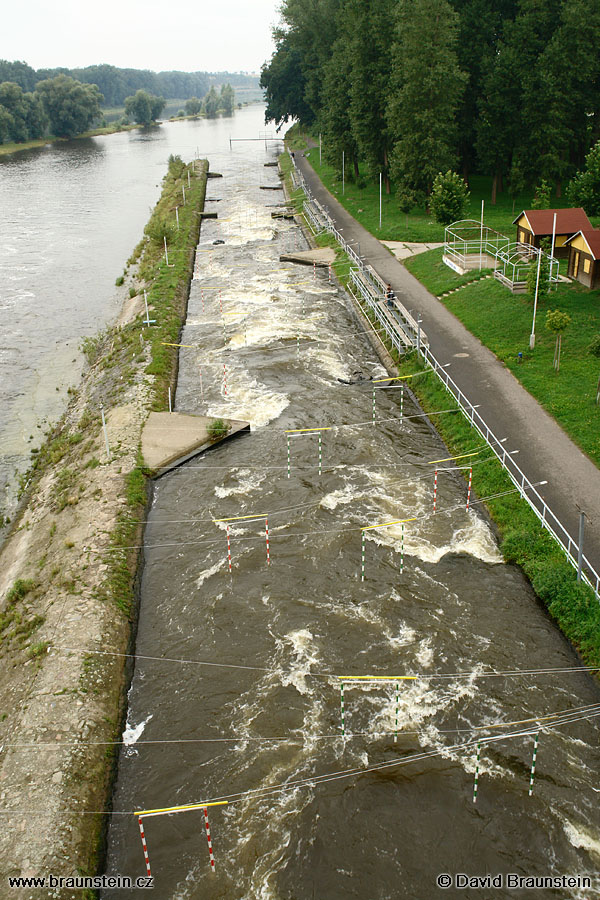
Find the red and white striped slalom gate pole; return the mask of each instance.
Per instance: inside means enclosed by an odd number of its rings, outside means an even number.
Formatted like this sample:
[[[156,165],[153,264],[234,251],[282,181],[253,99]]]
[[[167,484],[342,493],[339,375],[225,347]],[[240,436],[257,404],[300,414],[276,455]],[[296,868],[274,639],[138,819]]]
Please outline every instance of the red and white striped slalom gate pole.
[[[227,384],[226,371],[226,367],[224,363],[223,365],[223,377],[224,395],[227,396]]]
[[[146,867],[148,877],[152,877],[151,872],[149,858],[145,836],[143,824],[142,817],[138,817],[138,821],[139,825],[140,833],[143,849]]]
[[[269,536],[268,519],[266,516],[265,521],[265,525],[266,547],[266,551],[267,565],[270,566],[270,555]]]
[[[331,264],[329,264],[328,269],[328,283],[331,284],[332,282],[332,269]]]
[[[230,537],[230,529],[229,524],[226,525],[227,535],[227,544],[228,564],[229,572],[232,572],[231,554]]]
[[[472,482],[472,468],[470,468],[469,473],[468,489],[467,496],[466,506],[466,510],[469,511]]]
[[[219,295],[220,309],[221,313],[223,313],[222,294],[221,290],[219,290]]]
[[[210,863],[212,872],[215,873],[215,863],[212,845],[209,822],[208,819],[208,813],[207,808],[204,808],[204,819],[209,851]]]
[[[437,467],[434,474],[434,481],[433,504],[433,513],[436,513],[437,494],[438,478],[438,472]]]
[[[316,280],[316,262],[313,262],[313,279]]]
[[[203,289],[201,289],[201,296],[202,310],[204,313],[205,309],[204,298]]]

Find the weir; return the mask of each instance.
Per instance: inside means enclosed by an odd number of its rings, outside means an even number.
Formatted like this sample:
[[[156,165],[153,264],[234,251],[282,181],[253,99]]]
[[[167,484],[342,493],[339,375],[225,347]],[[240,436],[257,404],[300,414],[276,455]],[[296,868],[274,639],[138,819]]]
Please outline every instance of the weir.
[[[268,155],[258,142],[252,153],[234,149],[218,156],[222,218],[204,223],[182,342],[175,410],[201,408],[207,416],[250,421],[251,435],[198,457],[156,483],[146,533],[137,655],[110,830],[107,872],[145,873],[147,852],[160,897],[286,898],[332,900],[354,896],[434,897],[439,872],[471,871],[475,859],[487,871],[523,871],[549,874],[592,869],[595,848],[600,848],[600,816],[595,799],[600,691],[543,611],[519,570],[503,564],[491,527],[457,469],[466,463],[474,474],[494,455],[479,440],[466,461],[453,459],[407,392],[379,388],[376,410],[364,382],[390,383],[353,313],[350,298],[322,270],[310,274],[281,263],[278,257],[304,238],[272,220],[260,188]],[[541,733],[532,797],[532,728]],[[369,554],[366,577],[361,581],[361,544]],[[474,810],[472,785],[477,772],[478,796]],[[385,688],[365,690],[370,678]]]

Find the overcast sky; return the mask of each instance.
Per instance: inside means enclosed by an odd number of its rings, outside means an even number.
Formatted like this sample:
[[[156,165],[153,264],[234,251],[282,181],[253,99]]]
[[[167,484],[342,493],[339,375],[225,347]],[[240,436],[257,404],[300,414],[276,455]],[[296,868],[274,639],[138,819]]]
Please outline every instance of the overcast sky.
[[[25,61],[34,68],[64,66],[70,68],[106,63],[122,67],[145,68],[153,70],[212,71],[259,71],[262,64],[273,52],[271,29],[278,19],[279,0],[161,0],[103,0],[102,4],[83,0],[30,0],[22,4],[14,1],[3,4],[0,58]]]

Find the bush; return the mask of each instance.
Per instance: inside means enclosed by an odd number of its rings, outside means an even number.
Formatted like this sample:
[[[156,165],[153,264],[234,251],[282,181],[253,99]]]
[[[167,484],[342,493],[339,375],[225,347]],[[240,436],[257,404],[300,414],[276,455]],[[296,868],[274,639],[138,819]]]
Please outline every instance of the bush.
[[[434,180],[431,194],[429,198],[429,207],[436,221],[445,226],[462,218],[465,213],[470,195],[465,182],[457,173],[449,170],[444,174],[440,172]],[[407,208],[411,209],[415,204],[416,198],[411,197]]]
[[[115,284],[116,286],[120,286],[123,285],[124,281],[124,276],[120,276],[116,278]]]
[[[214,419],[208,427],[208,435],[211,440],[217,440],[226,436],[230,430],[230,426],[221,419]]]
[[[600,358],[600,334],[599,334],[594,336],[594,337],[588,346],[588,352],[592,355]]]
[[[146,227],[145,232],[151,240],[157,244],[162,244],[165,237],[168,244],[175,238],[177,230],[175,224],[167,219],[157,217],[153,217]]]

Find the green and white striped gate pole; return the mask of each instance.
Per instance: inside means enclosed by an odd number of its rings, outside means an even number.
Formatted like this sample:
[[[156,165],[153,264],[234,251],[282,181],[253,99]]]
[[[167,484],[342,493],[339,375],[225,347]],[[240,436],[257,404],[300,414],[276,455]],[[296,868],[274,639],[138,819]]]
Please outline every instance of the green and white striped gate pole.
[[[539,742],[539,731],[535,736],[532,762],[528,795],[532,797],[533,789],[533,784],[536,765],[536,761]]]

